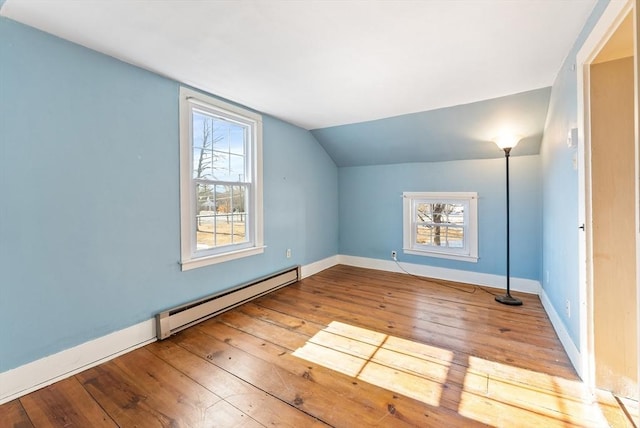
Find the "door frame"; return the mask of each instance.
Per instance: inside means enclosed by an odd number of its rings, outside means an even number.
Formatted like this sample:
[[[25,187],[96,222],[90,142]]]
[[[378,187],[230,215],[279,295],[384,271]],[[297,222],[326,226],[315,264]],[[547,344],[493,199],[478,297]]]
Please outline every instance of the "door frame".
[[[586,385],[595,388],[594,322],[593,279],[592,217],[591,213],[592,201],[591,184],[590,107],[589,100],[590,78],[590,67],[599,52],[606,44],[627,15],[634,12],[637,0],[611,1],[576,55],[577,93],[577,110],[579,183],[578,226],[585,226],[579,234],[579,285],[580,313],[580,363],[576,369]],[[640,267],[640,220],[638,156],[639,152],[638,141],[638,91],[635,93],[635,156],[636,160],[635,179],[636,266]],[[638,317],[640,323],[640,272],[636,278]],[[634,73],[636,88],[638,87],[638,67],[636,62]],[[634,32],[637,37],[637,13],[634,13]],[[634,40],[634,51],[637,59],[638,49],[637,44]],[[640,350],[640,329],[637,342]]]

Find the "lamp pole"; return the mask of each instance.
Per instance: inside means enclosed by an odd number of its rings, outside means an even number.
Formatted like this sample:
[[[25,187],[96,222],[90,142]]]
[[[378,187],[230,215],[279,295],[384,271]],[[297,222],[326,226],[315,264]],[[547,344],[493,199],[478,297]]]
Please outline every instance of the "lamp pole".
[[[506,167],[506,294],[494,297],[496,301],[507,305],[517,306],[522,305],[522,301],[510,295],[510,214],[509,210],[510,206],[509,197],[509,158],[512,147],[502,147],[505,153]]]

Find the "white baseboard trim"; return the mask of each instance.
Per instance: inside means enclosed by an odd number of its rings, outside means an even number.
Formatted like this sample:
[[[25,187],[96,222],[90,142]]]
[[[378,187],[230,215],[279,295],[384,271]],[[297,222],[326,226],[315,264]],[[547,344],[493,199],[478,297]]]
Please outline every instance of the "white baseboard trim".
[[[7,371],[0,373],[0,404],[2,404],[66,378],[150,343],[156,341],[155,324],[155,319],[151,319],[129,327],[84,343]]]
[[[482,273],[414,264],[403,262],[399,262],[402,267],[412,274],[432,278],[498,288],[505,288],[505,276]],[[338,255],[338,263],[352,266],[375,269],[392,272],[403,272],[396,262],[389,260],[384,260],[344,255]],[[511,277],[510,290],[539,295],[541,287],[539,281],[528,279]]]
[[[338,255],[334,255],[318,261],[305,265],[301,267],[301,274],[302,278],[306,278],[338,264]]]
[[[544,289],[542,289],[540,295],[540,299],[544,308],[547,313],[556,333],[566,352],[571,362],[581,379],[584,379],[582,359],[580,352],[574,343],[565,327],[565,326],[554,307],[550,301]]]
[[[156,341],[155,319],[151,319],[124,329],[84,343],[4,372],[0,373],[0,405],[78,373],[150,343]],[[338,256],[335,255],[301,267],[302,279],[338,264]]]

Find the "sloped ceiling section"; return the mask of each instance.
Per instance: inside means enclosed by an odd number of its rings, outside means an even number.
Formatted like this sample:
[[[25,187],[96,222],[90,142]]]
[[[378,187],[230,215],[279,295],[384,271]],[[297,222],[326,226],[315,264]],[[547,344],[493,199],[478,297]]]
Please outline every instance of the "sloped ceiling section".
[[[597,0],[524,0],[334,1],[316,0],[294,1],[270,0],[220,1],[144,0],[6,0],[0,10],[1,15],[122,60],[282,119],[308,130],[373,120],[464,104],[551,86],[563,62]]]
[[[372,121],[313,130],[311,132],[340,167],[415,162],[430,162],[504,157],[504,153],[491,141],[495,136],[506,132],[524,137],[513,151],[511,155],[527,155],[539,153],[540,146],[551,92],[551,87],[540,89],[478,102]]]

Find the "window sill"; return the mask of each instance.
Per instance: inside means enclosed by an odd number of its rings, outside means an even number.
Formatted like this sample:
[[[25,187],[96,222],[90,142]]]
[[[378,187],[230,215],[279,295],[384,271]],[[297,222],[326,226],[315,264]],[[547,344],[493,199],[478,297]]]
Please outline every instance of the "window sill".
[[[475,256],[457,254],[446,253],[438,252],[426,251],[411,249],[403,249],[404,254],[432,257],[449,259],[453,260],[477,263],[479,257]]]
[[[221,263],[263,253],[266,246],[258,246],[221,254],[185,260],[181,261],[181,270],[185,271],[214,264]]]

